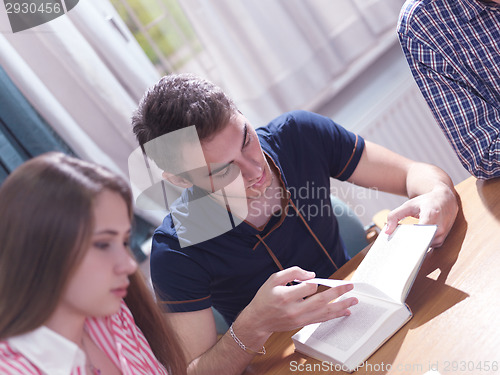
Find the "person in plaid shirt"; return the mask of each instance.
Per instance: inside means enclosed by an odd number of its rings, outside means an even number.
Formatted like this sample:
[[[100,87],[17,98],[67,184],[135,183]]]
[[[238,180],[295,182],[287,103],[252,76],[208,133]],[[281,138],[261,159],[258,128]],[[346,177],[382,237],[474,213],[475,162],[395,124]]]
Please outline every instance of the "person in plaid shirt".
[[[465,168],[477,178],[486,179],[500,176],[500,0],[492,1],[468,0],[407,0],[403,6],[399,19],[397,31],[401,45],[415,80],[441,128]]]

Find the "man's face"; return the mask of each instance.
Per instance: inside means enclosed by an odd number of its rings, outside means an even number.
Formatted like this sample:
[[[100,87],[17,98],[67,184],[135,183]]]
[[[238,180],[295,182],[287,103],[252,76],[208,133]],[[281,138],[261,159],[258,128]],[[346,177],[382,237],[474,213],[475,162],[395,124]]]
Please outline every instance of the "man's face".
[[[215,192],[223,189],[226,196],[237,198],[255,199],[261,197],[272,182],[272,174],[268,163],[262,151],[256,132],[245,117],[238,112],[230,120],[224,129],[208,140],[202,141],[201,146],[208,168],[201,168],[188,173],[190,182],[206,191]],[[188,160],[194,153],[190,152],[189,147],[185,147],[183,157]],[[234,183],[238,177],[242,178],[242,183]]]

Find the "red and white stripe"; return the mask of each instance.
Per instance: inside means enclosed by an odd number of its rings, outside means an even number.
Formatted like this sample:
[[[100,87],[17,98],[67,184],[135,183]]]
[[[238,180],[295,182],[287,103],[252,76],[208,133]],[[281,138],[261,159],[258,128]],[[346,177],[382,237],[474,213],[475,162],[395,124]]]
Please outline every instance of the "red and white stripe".
[[[102,318],[91,318],[87,319],[85,327],[90,336],[95,343],[113,362],[121,371],[123,375],[168,375],[166,369],[158,362],[141,330],[137,327],[130,311],[123,301],[120,312],[110,317]],[[44,373],[19,352],[10,347],[8,341],[0,341],[0,375],[43,375]],[[69,375],[86,375],[85,368],[75,367]]]

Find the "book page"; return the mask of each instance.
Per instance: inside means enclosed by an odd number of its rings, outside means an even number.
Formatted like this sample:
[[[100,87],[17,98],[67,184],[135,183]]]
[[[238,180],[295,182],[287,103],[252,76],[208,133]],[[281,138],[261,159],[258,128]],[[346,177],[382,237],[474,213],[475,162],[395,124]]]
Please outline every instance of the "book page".
[[[355,282],[348,280],[327,279],[319,278],[315,278],[303,281],[299,281],[305,283],[309,283],[331,287],[335,287],[343,285],[352,284],[354,288],[353,291],[357,294],[362,294],[381,299],[386,300],[391,300],[391,298],[381,291],[375,287],[369,284],[362,282]]]
[[[400,303],[404,303],[404,299],[410,286],[434,236],[437,226],[433,225],[399,225],[396,229],[390,236],[381,232],[353,276],[352,281],[367,283],[378,289],[387,295],[394,301]]]
[[[292,337],[295,343],[296,347],[301,347],[302,351],[322,360],[326,358],[343,363],[348,360],[368,341],[372,340],[376,337],[375,341],[378,343],[383,341],[386,337],[379,337],[378,331],[382,325],[386,324],[396,312],[402,310],[407,311],[405,307],[396,303],[385,301],[367,296],[363,295],[357,295],[351,291],[345,297],[355,296],[360,300],[358,304],[350,307],[351,312],[350,316],[333,319],[322,323],[312,324],[305,327]],[[323,355],[314,355],[314,353],[323,353]],[[308,348],[312,348],[311,352]]]
[[[381,320],[389,310],[384,306],[372,304],[365,300],[361,301],[358,304],[350,308],[351,312],[350,316],[331,320],[320,324],[311,336],[311,338],[324,342],[343,351],[349,351],[376,325],[377,321]]]

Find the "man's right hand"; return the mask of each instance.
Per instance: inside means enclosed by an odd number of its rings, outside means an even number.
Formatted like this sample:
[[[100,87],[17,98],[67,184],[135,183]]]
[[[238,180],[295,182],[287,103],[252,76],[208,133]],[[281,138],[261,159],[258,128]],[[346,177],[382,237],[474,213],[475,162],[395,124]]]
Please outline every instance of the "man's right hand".
[[[292,267],[271,275],[261,287],[249,305],[242,312],[237,320],[238,326],[242,323],[251,328],[253,335],[258,334],[269,336],[272,332],[289,331],[310,324],[324,321],[339,317],[350,315],[349,308],[358,302],[356,298],[351,297],[340,301],[331,302],[352,289],[354,285],[350,284],[332,288],[316,294],[318,285],[306,283],[300,283],[293,285],[286,285],[294,281],[304,281],[314,278],[316,274],[304,270],[298,267]]]
[[[257,352],[261,350],[266,341],[273,332],[288,331],[313,323],[320,322],[350,314],[349,307],[359,302],[354,298],[347,298],[341,301],[331,302],[353,288],[352,283],[330,289],[317,293],[317,284],[301,283],[294,285],[287,285],[295,281],[305,281],[315,277],[314,273],[303,270],[298,267],[292,267],[271,275],[258,291],[250,303],[240,314],[233,324],[233,332],[244,345],[251,350],[245,351],[238,345],[228,331],[218,342],[211,308],[199,311],[171,314],[171,320],[185,346],[186,356],[189,362],[188,375],[230,375],[241,374]]]

